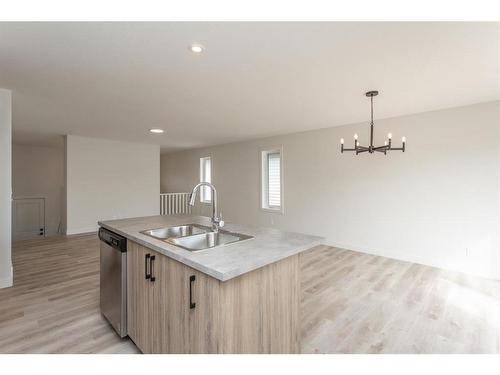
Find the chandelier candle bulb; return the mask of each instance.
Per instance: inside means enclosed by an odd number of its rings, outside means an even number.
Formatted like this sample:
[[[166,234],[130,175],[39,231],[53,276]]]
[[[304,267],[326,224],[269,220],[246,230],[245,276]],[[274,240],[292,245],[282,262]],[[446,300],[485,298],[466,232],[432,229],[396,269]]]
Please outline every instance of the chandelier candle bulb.
[[[392,133],[388,133],[388,139],[390,140],[392,137]]]
[[[358,134],[354,134],[354,138],[357,142],[358,138]]]
[[[344,138],[341,138],[340,141],[341,144],[344,144]]]

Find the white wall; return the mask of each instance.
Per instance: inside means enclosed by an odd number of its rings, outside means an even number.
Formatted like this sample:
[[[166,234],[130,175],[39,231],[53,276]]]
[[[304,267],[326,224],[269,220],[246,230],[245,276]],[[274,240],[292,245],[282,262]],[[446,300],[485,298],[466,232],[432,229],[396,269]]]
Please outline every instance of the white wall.
[[[97,230],[97,220],[103,220],[153,215],[159,214],[160,168],[160,151],[158,145],[148,145],[91,138],[68,135],[66,139],[66,222],[67,234],[91,232]]]
[[[57,235],[60,224],[62,225],[62,207],[64,184],[64,149],[61,147],[47,147],[13,144],[12,151],[12,185],[14,197],[30,196],[35,197],[45,197],[45,212],[46,236]]]
[[[343,136],[350,147],[353,133],[358,132],[363,145],[370,135],[368,123],[350,125],[189,151],[162,155],[161,172],[162,192],[189,191],[198,180],[199,157],[212,156],[213,181],[219,192],[220,205],[227,221],[279,227],[283,229],[325,236],[327,243],[346,248],[500,279],[500,101],[376,121],[376,143],[380,144],[390,130],[397,144],[403,134],[407,137],[407,151],[381,155],[339,153],[339,139]],[[259,152],[262,147],[284,145],[284,216],[259,210],[260,169]]]
[[[13,280],[11,254],[11,197],[12,193],[11,172],[11,159],[12,119],[11,112],[12,104],[11,91],[0,88],[0,288],[11,286]]]

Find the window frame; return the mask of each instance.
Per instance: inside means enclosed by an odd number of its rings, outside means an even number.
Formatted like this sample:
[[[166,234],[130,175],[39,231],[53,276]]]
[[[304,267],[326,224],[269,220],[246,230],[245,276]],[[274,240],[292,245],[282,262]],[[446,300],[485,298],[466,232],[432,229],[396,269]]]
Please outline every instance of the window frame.
[[[212,161],[212,157],[210,156],[206,156],[204,157],[200,157],[199,160],[199,181],[202,182],[210,182],[211,184],[212,178],[212,168],[213,166]],[[205,186],[201,186],[200,188],[199,201],[200,203],[205,204],[211,204],[212,202],[212,197],[210,193],[210,199],[204,199],[204,192],[209,188]],[[204,169],[205,163],[208,159],[210,162],[210,173],[209,180],[211,181],[205,181],[204,174]]]
[[[262,211],[279,214],[284,214],[284,164],[283,145],[275,146],[260,148],[260,199],[259,206]],[[279,153],[280,157],[280,206],[269,206],[268,201],[269,184],[268,161],[268,154]]]

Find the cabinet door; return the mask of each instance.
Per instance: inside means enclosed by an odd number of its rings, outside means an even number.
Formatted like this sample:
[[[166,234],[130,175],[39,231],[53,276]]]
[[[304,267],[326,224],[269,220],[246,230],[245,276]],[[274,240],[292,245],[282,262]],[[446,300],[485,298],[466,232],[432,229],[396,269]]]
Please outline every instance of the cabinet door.
[[[185,268],[186,278],[191,285],[191,301],[195,306],[189,309],[189,347],[190,353],[219,353],[219,348],[218,342],[220,331],[219,323],[220,301],[220,281],[217,280],[205,274],[192,269],[184,265]],[[185,292],[189,297],[189,289]]]
[[[167,312],[166,316],[167,324],[167,328],[164,332],[165,337],[167,337],[169,353],[190,353],[189,340],[189,314],[190,310],[189,301],[189,278],[188,267],[179,262],[169,258],[166,258],[168,265],[166,269],[167,287],[164,291],[163,299]]]
[[[214,311],[218,306],[218,281],[190,268],[179,262],[167,257],[158,254],[155,261],[154,272],[156,279],[153,286],[153,311],[152,315],[153,353],[217,353],[217,318]]]
[[[168,318],[169,314],[169,284],[171,281],[169,275],[169,258],[158,253],[153,252],[155,256],[153,263],[153,268],[152,272],[154,280],[151,284],[151,293],[152,297],[151,304],[152,307],[150,317],[151,321],[152,339],[152,353],[170,353],[169,336],[170,327]]]
[[[150,315],[151,283],[146,277],[146,263],[150,263],[148,258],[151,254],[151,251],[131,241],[128,242],[127,259],[127,327],[129,336],[143,353],[150,353],[152,339],[151,332]]]

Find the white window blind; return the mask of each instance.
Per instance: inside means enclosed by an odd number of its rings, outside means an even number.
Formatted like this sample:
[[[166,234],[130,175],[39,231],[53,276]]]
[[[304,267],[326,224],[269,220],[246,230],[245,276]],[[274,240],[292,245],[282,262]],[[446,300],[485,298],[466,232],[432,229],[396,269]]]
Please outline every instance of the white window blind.
[[[267,153],[267,166],[268,174],[267,172],[268,186],[268,208],[279,208],[281,205],[281,156],[279,152]]]
[[[211,183],[211,157],[205,157],[200,159],[200,182],[207,182]],[[211,191],[207,186],[202,186],[200,194],[200,201],[206,203],[211,203]]]
[[[283,199],[282,162],[282,148],[275,148],[268,150],[262,151],[261,156],[261,172],[262,180],[261,208],[263,209],[282,213]]]

